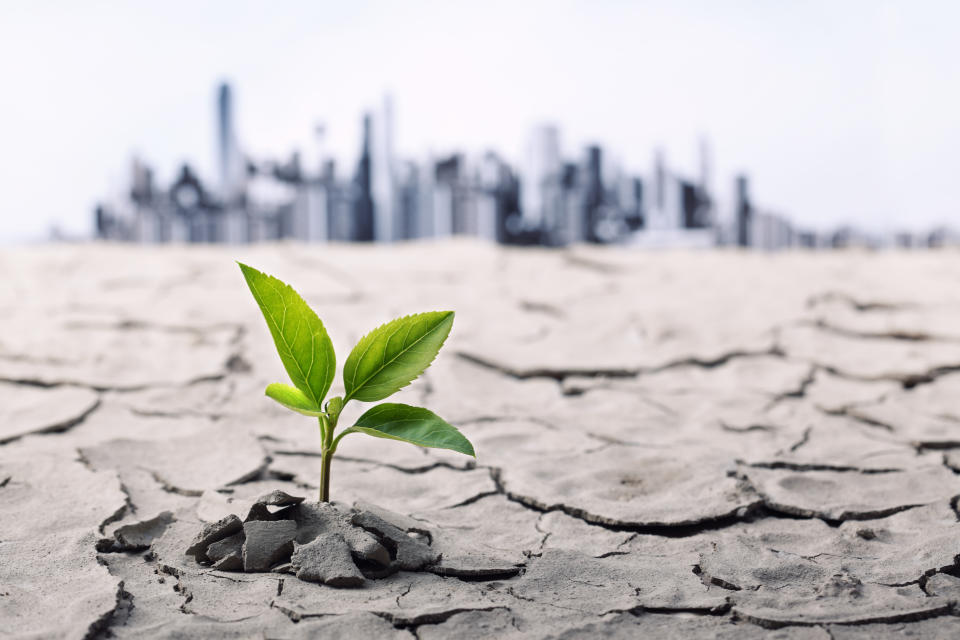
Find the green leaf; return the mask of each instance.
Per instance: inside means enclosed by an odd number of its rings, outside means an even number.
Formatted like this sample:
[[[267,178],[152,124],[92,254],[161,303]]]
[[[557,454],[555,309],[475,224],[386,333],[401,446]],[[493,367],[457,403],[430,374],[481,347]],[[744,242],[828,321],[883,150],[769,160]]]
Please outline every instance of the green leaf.
[[[336,396],[328,400],[325,408],[328,415],[332,420],[336,420],[339,416],[343,407],[343,398],[339,396]]]
[[[371,408],[358,419],[356,424],[343,433],[356,432],[364,433],[377,437],[404,441],[423,447],[448,449],[475,457],[475,451],[468,439],[457,429],[432,412],[424,408],[394,403],[384,403]]]
[[[344,366],[343,376],[346,390],[344,402],[353,399],[370,402],[384,399],[416,379],[431,363],[442,346],[451,329],[454,317],[454,311],[422,313],[399,318],[378,327],[362,338],[353,349]]]
[[[238,262],[250,289],[264,316],[282,362],[292,382],[315,407],[320,407],[335,375],[335,355],[332,343],[320,319],[290,286],[275,278]]]
[[[303,392],[296,388],[285,384],[277,383],[272,383],[266,387],[265,392],[266,395],[280,404],[292,410],[308,416],[319,417],[323,412],[321,408],[316,406]]]

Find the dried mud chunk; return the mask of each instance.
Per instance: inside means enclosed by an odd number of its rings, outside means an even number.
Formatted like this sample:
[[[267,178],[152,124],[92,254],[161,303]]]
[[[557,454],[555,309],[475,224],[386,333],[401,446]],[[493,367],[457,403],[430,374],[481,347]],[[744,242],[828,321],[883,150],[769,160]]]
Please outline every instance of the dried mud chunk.
[[[293,508],[290,513],[292,520],[296,521],[297,529],[296,543],[305,544],[322,534],[338,530],[340,526],[339,520],[343,517],[340,511],[331,503],[301,503]]]
[[[307,544],[319,536],[338,531],[342,536],[355,556],[381,566],[388,566],[391,560],[389,552],[374,536],[352,524],[349,518],[332,503],[302,503],[290,508],[290,513],[298,528],[296,539],[297,544]]]
[[[242,571],[244,567],[242,556],[241,554],[231,554],[214,563],[213,568],[222,571]]]
[[[440,559],[440,554],[425,543],[412,537],[408,533],[369,511],[361,511],[353,515],[351,519],[352,523],[375,534],[395,549],[394,566],[400,570],[416,571],[435,563]]]
[[[288,506],[302,503],[305,498],[291,495],[281,490],[276,490],[259,497],[254,504],[261,504],[269,506]]]
[[[212,544],[237,533],[243,530],[243,524],[236,515],[232,514],[216,522],[207,524],[203,528],[193,541],[190,546],[186,551],[186,555],[193,555],[197,561],[210,561],[206,554],[208,547]]]
[[[381,566],[386,566],[390,564],[390,555],[388,550],[370,534],[363,530],[352,527],[342,532],[345,540],[353,553],[357,556],[362,559]]]
[[[210,545],[207,550],[207,556],[214,564],[215,569],[227,571],[239,571],[243,570],[243,558],[242,553],[245,536],[243,532],[240,532]]]
[[[353,561],[351,549],[340,532],[331,532],[319,536],[309,543],[296,546],[291,559],[291,563],[299,579],[311,582],[319,582],[334,587],[350,588],[362,586],[364,582],[363,576]]]
[[[265,504],[258,502],[253,504],[249,510],[244,522],[257,521],[268,521],[276,519]]]
[[[162,535],[166,529],[175,519],[172,513],[168,511],[164,511],[153,518],[119,527],[114,532],[114,540],[110,541],[110,551],[137,551],[147,549],[154,539]]]
[[[269,571],[272,566],[289,557],[292,550],[293,541],[297,533],[296,523],[289,520],[280,520],[276,521],[251,521],[243,524],[243,530],[245,537],[242,554],[243,558],[244,571]]]
[[[377,517],[399,529],[406,531],[421,530],[425,528],[424,523],[409,516],[400,514],[370,503],[362,501],[354,503],[355,512],[365,512]]]

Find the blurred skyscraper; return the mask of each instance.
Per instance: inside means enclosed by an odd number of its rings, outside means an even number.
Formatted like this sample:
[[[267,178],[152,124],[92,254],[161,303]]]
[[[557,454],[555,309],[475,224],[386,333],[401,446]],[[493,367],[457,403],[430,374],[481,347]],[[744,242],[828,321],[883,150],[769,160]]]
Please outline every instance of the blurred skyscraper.
[[[397,232],[398,224],[397,215],[396,170],[393,146],[393,102],[390,96],[386,94],[379,112],[372,122],[373,128],[373,145],[371,159],[371,184],[374,206],[374,239],[379,242],[390,242],[398,239]]]
[[[577,239],[589,242],[598,242],[600,238],[598,232],[599,226],[603,213],[604,195],[602,171],[602,149],[598,146],[590,146],[587,150],[587,156],[583,188],[584,192],[580,218],[572,227],[577,233]]]
[[[219,192],[222,199],[226,202],[230,202],[236,198],[242,189],[244,174],[243,158],[238,146],[238,137],[235,129],[233,96],[232,88],[227,82],[219,84],[217,96],[217,164],[219,172]]]
[[[521,220],[525,229],[552,228],[559,223],[561,178],[562,167],[558,127],[551,125],[540,125],[533,128],[528,140],[521,176]]]
[[[743,175],[739,175],[736,179],[736,184],[735,221],[737,233],[737,244],[742,247],[746,247],[750,246],[751,240],[751,231],[752,211],[749,198],[747,177]]]
[[[353,227],[349,239],[360,241],[371,241],[375,239],[375,220],[372,184],[372,116],[368,114],[363,117],[363,142],[355,180],[356,194],[354,209]]]
[[[322,156],[323,126],[315,130],[316,151],[304,157],[297,151],[282,159],[252,159],[243,155],[236,129],[235,99],[230,84],[221,83],[216,91],[216,188],[209,189],[191,166],[184,165],[170,187],[164,190],[154,183],[153,171],[139,160],[133,160],[128,197],[96,206],[95,219],[98,237],[139,242],[258,242],[289,238],[312,242],[342,241],[391,241],[467,234],[507,244],[561,246],[573,243],[629,243],[644,246],[706,246],[726,242],[772,249],[790,246],[809,235],[797,234],[783,217],[755,210],[748,197],[746,177],[738,177],[732,226],[719,225],[711,185],[711,166],[707,143],[701,140],[699,176],[693,180],[669,168],[661,149],[655,152],[652,174],[646,178],[628,173],[601,145],[588,145],[578,162],[564,159],[559,128],[548,123],[534,127],[526,141],[519,172],[493,150],[480,154],[453,153],[442,157],[427,156],[419,162],[395,157],[394,103],[388,94],[378,108],[363,115],[359,158],[352,175],[338,175],[336,161]]]

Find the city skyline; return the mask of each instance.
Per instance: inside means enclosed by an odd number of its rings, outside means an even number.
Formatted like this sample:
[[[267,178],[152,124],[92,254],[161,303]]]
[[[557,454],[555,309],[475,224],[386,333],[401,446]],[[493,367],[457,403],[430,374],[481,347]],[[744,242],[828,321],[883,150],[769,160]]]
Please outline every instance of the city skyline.
[[[128,155],[138,151],[168,179],[180,160],[189,160],[206,176],[213,156],[209,126],[195,115],[209,108],[209,86],[223,76],[242,88],[245,138],[257,155],[284,155],[319,119],[328,125],[330,153],[350,163],[358,127],[354,116],[389,90],[398,103],[396,149],[405,155],[492,146],[516,163],[525,133],[536,122],[551,121],[562,128],[565,154],[594,140],[618,152],[629,171],[650,171],[650,147],[667,148],[670,165],[695,174],[698,138],[706,134],[719,153],[714,173],[719,201],[732,202],[734,174],[749,168],[759,201],[775,203],[801,225],[822,228],[848,223],[871,228],[924,228],[958,219],[953,186],[960,135],[954,114],[960,110],[960,89],[951,80],[960,45],[950,33],[960,7],[946,2],[818,2],[789,5],[745,1],[714,4],[690,0],[678,3],[469,4],[395,7],[388,3],[362,2],[348,6],[292,3],[282,13],[268,7],[220,3],[112,4],[109,9],[48,2],[5,6],[0,24],[0,51],[8,98],[0,108],[0,136],[7,152],[0,160],[7,214],[0,219],[0,239],[41,238],[55,222],[67,233],[89,232],[89,210],[97,198],[126,181]]]
[[[738,200],[731,212],[741,230],[733,232],[719,220],[720,207],[710,188],[712,160],[707,142],[702,140],[699,177],[694,180],[668,168],[662,148],[656,150],[652,175],[629,174],[601,145],[591,144],[573,158],[562,154],[559,127],[539,124],[528,133],[523,161],[513,166],[493,149],[480,155],[461,152],[418,160],[400,157],[394,150],[394,102],[388,93],[377,110],[363,112],[359,157],[353,171],[322,153],[323,126],[314,130],[318,143],[310,155],[297,149],[286,158],[257,158],[246,150],[237,126],[238,110],[231,85],[223,81],[215,89],[215,177],[203,176],[186,162],[168,187],[156,179],[156,170],[135,156],[131,164],[129,182],[121,197],[105,198],[95,209],[95,232],[98,238],[145,243],[172,242],[240,243],[290,239],[312,242],[340,241],[381,242],[469,235],[505,244],[563,246],[579,242],[606,244],[637,243],[656,246],[711,246],[738,242],[743,246],[778,248],[792,245],[795,233],[789,222],[760,210],[748,200],[746,176],[738,176]],[[769,220],[783,233],[770,236]]]
[[[395,101],[390,93],[384,94],[376,107],[362,111],[357,119],[361,124],[353,163],[328,154],[325,143],[329,128],[321,121],[284,156],[256,156],[243,141],[243,119],[233,84],[223,79],[214,89],[214,161],[210,170],[202,170],[204,163],[181,162],[170,178],[139,154],[131,156],[129,176],[114,193],[97,201],[94,234],[99,237],[144,242],[251,242],[288,238],[310,241],[390,241],[454,235],[476,235],[504,243],[561,246],[574,242],[621,243],[634,231],[648,231],[644,244],[655,246],[703,246],[732,243],[750,244],[751,231],[735,231],[738,210],[750,209],[767,218],[780,217],[747,203],[747,190],[738,187],[730,207],[720,202],[713,188],[713,159],[708,139],[699,137],[696,177],[691,177],[668,165],[666,149],[653,147],[651,169],[647,174],[626,170],[616,149],[591,141],[572,152],[562,144],[562,128],[551,122],[535,123],[524,135],[519,161],[492,146],[470,150],[454,147],[444,153],[402,157],[395,152]],[[349,213],[324,212],[324,232],[306,229],[322,223],[290,220],[269,222],[274,230],[223,231],[210,238],[205,232],[142,233],[142,221],[132,221],[165,194],[173,208],[188,214],[196,204],[213,211],[236,209],[277,212],[284,207],[301,209],[320,196],[292,193],[298,187],[322,182],[325,190],[341,190],[333,199],[350,199]],[[496,191],[497,204],[475,203],[467,193],[435,194],[431,193],[442,181],[463,182],[457,190]],[[426,188],[429,199],[452,198],[446,213],[422,212],[399,211],[404,205],[422,198]],[[708,231],[684,234],[684,238],[657,234],[679,229]],[[179,203],[185,192],[179,187],[188,187],[189,204]],[[734,180],[746,184],[746,176],[739,173]],[[293,216],[313,216],[304,210]],[[575,213],[570,207],[592,211]]]
[[[256,157],[247,151],[238,128],[238,110],[231,85],[223,81],[214,90],[215,176],[203,176],[185,162],[174,181],[157,181],[155,169],[135,156],[131,162],[129,180],[121,196],[101,200],[94,211],[95,235],[101,239],[149,244],[174,242],[239,244],[285,240],[308,242],[390,242],[469,235],[503,244],[560,247],[578,243],[635,245],[644,248],[697,248],[732,246],[767,250],[859,246],[931,247],[957,244],[960,238],[949,226],[877,236],[847,225],[823,233],[801,228],[789,219],[755,202],[747,174],[736,175],[734,205],[726,208],[713,191],[713,157],[707,140],[701,140],[698,176],[685,175],[668,166],[663,149],[654,149],[653,171],[643,174],[626,172],[609,151],[596,144],[586,146],[575,158],[562,154],[559,127],[544,123],[527,133],[523,161],[513,165],[493,149],[477,155],[460,151],[418,160],[399,156],[394,148],[394,100],[387,93],[378,109],[362,112],[359,155],[353,169],[322,153],[325,127],[316,126],[314,154],[303,154],[299,148],[286,157]]]
[[[309,242],[390,242],[469,235],[503,244],[559,247],[580,243],[632,245],[645,248],[700,248],[728,246],[769,250],[796,248],[878,247],[929,247],[959,244],[960,237],[949,227],[880,235],[845,225],[821,233],[803,227],[754,201],[748,175],[740,174],[735,177],[733,206],[726,208],[713,191],[713,158],[708,141],[701,139],[698,176],[685,175],[668,166],[663,149],[654,149],[653,170],[645,175],[626,171],[603,145],[590,144],[574,157],[562,154],[559,128],[548,123],[535,126],[527,133],[523,161],[514,165],[492,149],[480,154],[457,152],[437,157],[405,158],[395,152],[394,100],[385,94],[379,108],[362,112],[358,160],[352,169],[322,152],[325,127],[316,126],[314,153],[303,154],[298,146],[288,157],[256,157],[247,150],[238,129],[238,110],[231,84],[222,81],[214,90],[215,176],[203,176],[187,162],[181,165],[175,181],[157,181],[155,169],[135,156],[131,162],[129,180],[121,196],[101,200],[94,212],[96,238],[139,243],[252,243],[282,240]]]

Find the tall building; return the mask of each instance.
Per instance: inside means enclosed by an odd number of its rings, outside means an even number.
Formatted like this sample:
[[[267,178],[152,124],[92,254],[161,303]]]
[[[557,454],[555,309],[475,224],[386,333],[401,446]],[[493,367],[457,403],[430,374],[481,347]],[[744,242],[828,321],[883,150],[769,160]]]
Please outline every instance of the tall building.
[[[395,218],[396,225],[394,230],[395,240],[407,240],[419,237],[418,228],[420,204],[419,170],[416,164],[408,161],[403,163],[399,166],[396,174],[397,186],[397,210]]]
[[[692,187],[691,183],[680,178],[667,168],[663,150],[657,149],[654,156],[653,197],[647,216],[646,227],[652,230],[675,230],[687,227],[686,223],[692,219],[693,215],[686,215],[685,204],[691,204],[690,193],[685,193],[685,186]]]
[[[331,225],[329,211],[329,188],[322,176],[308,179],[304,182],[304,187],[298,194],[298,205],[302,207],[303,214],[305,218],[305,227],[303,235],[298,238],[312,242],[325,242],[331,239]]]
[[[704,137],[700,141],[699,149],[700,155],[700,177],[697,192],[697,210],[696,219],[698,228],[706,228],[714,225],[714,206],[711,187],[712,169],[712,158],[708,140]]]
[[[585,219],[584,193],[582,186],[584,172],[578,164],[573,162],[566,162],[563,168],[561,181],[562,195],[562,219],[550,243],[556,246],[562,246],[585,241],[586,224]]]
[[[356,212],[355,204],[359,191],[355,180],[342,182],[338,178],[335,159],[327,159],[324,164],[322,179],[327,189],[327,209],[329,236],[329,241],[340,242],[347,242],[354,239],[353,231]]]
[[[748,178],[744,175],[739,175],[736,179],[736,191],[735,212],[737,235],[737,244],[742,247],[746,247],[751,246],[751,224],[753,216],[748,190]]]
[[[652,185],[653,189],[652,198],[647,202],[643,202],[643,227],[648,230],[658,231],[680,232],[684,230],[701,230],[713,227],[712,212],[712,200],[708,190],[709,170],[705,145],[701,145],[701,162],[699,179],[691,179],[667,168],[663,153],[659,150],[655,153]]]
[[[433,169],[435,176],[432,208],[433,214],[433,236],[442,238],[451,236],[458,231],[458,221],[462,220],[462,214],[458,205],[460,201],[459,197],[462,161],[461,157],[455,154],[436,162]]]
[[[371,171],[372,119],[370,114],[366,114],[363,119],[363,142],[355,180],[356,196],[353,208],[354,212],[351,238],[357,241],[371,241],[375,240],[374,217],[374,203],[372,189]]]
[[[647,207],[646,202],[647,193],[643,179],[639,177],[634,177],[634,189],[636,208],[633,218],[634,220],[634,229],[642,228],[645,224]]]
[[[307,155],[305,165],[299,173],[302,186],[297,195],[297,205],[304,228],[301,238],[310,242],[325,242],[331,239],[332,219],[330,215],[330,183],[326,180],[325,169],[326,160],[323,149],[326,126],[319,122],[313,129],[314,136]]]
[[[559,133],[557,127],[550,125],[539,125],[531,131],[527,144],[521,175],[521,204],[522,220],[525,227],[532,228],[552,229],[558,224],[561,213],[561,187],[563,166],[561,157]]]
[[[156,216],[151,215],[156,196],[153,183],[153,171],[136,156],[131,162],[130,201],[133,217],[132,239],[137,242],[152,243],[159,241],[159,231]]]
[[[478,165],[474,197],[476,204],[475,208],[476,230],[476,236],[496,242],[501,235],[506,211],[504,192],[507,182],[506,170],[503,162],[496,153],[489,151],[482,156]]]
[[[681,227],[685,229],[694,229],[703,228],[707,226],[704,222],[703,217],[705,213],[702,200],[702,191],[698,185],[692,182],[678,178],[678,182],[680,193],[680,205]]]
[[[427,154],[420,164],[422,168],[419,172],[418,190],[419,194],[417,205],[416,237],[421,238],[432,237],[436,235],[435,228],[434,197],[436,184],[435,161],[432,154]]]
[[[245,163],[239,148],[234,120],[234,110],[232,88],[228,83],[224,82],[219,85],[217,96],[217,163],[219,183],[219,196],[225,202],[230,203],[239,197],[243,188],[243,183],[245,175]]]
[[[602,217],[605,196],[604,191],[602,168],[602,150],[598,145],[588,147],[586,165],[584,173],[583,197],[582,238],[588,242],[599,242],[598,228]]]
[[[390,95],[385,95],[381,109],[373,121],[373,133],[371,163],[371,186],[374,204],[374,239],[378,242],[390,242],[396,240],[400,222],[397,218],[399,211],[396,184],[396,166],[393,147],[394,143],[393,102]]]

